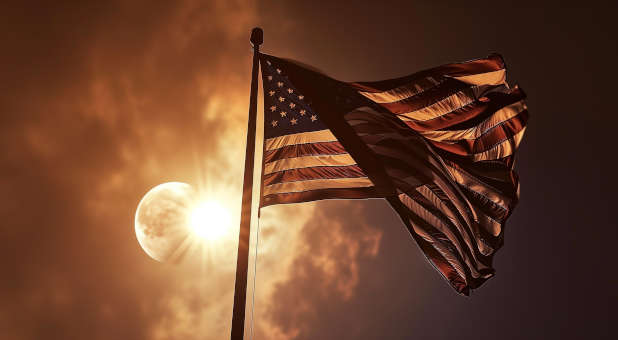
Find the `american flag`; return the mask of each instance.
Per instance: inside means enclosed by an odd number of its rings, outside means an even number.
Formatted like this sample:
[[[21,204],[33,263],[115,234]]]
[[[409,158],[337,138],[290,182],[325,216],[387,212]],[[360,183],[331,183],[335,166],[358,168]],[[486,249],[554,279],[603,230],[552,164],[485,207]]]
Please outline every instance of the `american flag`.
[[[317,112],[312,109],[309,101],[289,80],[284,72],[275,66],[264,56],[261,63],[264,89],[264,162],[262,200],[262,206],[285,203],[296,203],[322,199],[343,198],[364,198],[377,197],[371,181],[333,134],[324,124]]]
[[[523,137],[528,117],[523,90],[506,84],[506,68],[502,57],[496,54],[486,58],[441,66],[400,78],[382,81],[349,83],[338,81],[296,62],[262,54],[265,95],[265,165],[263,205],[331,198],[357,198],[382,197],[388,200],[428,259],[458,293],[467,294],[494,275],[493,256],[503,243],[504,225],[517,203],[519,196],[519,181],[514,169],[514,155]],[[344,189],[345,194],[335,191]]]

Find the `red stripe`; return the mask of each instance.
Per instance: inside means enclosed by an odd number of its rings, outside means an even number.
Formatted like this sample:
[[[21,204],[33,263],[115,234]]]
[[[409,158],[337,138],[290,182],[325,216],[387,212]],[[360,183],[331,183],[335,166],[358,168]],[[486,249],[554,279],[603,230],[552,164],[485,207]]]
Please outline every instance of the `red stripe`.
[[[286,170],[273,173],[264,176],[264,184],[265,186],[278,183],[290,182],[307,180],[322,179],[353,178],[367,177],[366,175],[356,164],[351,166],[334,166],[330,167],[326,166],[295,169]]]
[[[387,91],[394,88],[402,86],[408,83],[415,82],[430,76],[435,78],[439,78],[443,76],[450,76],[457,77],[496,71],[506,68],[503,59],[499,54],[493,54],[486,58],[467,62],[442,65],[432,69],[421,71],[405,77],[373,82],[361,82],[349,83],[354,87],[360,90],[368,92],[380,92]]]
[[[467,95],[474,98],[474,93],[472,89],[472,85],[457,81],[453,79],[450,79],[429,90],[412,97],[395,102],[389,103],[378,103],[391,112],[397,114],[401,114],[422,109],[442,100],[462,90]]]
[[[497,126],[487,133],[476,139],[470,140],[461,140],[455,143],[446,143],[429,140],[433,145],[442,149],[458,155],[468,155],[483,152],[489,150],[500,143],[509,139],[522,130],[525,126],[528,118],[528,114],[527,110],[523,110],[520,114]]]
[[[376,192],[375,187],[363,187],[361,188],[338,188],[322,189],[300,192],[277,194],[268,195],[263,197],[261,204],[262,207],[277,204],[299,203],[327,199],[356,199],[379,198],[383,197]]]
[[[430,131],[442,129],[465,121],[481,115],[488,110],[489,106],[488,103],[479,102],[477,101],[454,111],[426,121],[405,121],[406,125],[407,125],[414,130],[419,131]]]
[[[461,130],[476,127],[486,119],[505,107],[520,101],[526,98],[526,94],[519,88],[508,90],[508,92],[494,92],[486,94],[483,99],[479,99],[478,102],[488,102],[489,106],[486,112],[466,121],[441,129],[444,130]]]
[[[268,163],[280,159],[316,155],[333,155],[346,153],[346,151],[342,145],[338,142],[321,142],[317,143],[311,143],[292,145],[287,146],[274,150],[266,151],[264,155],[264,163]]]
[[[404,121],[409,127],[417,131],[450,130],[457,130],[472,127],[477,125],[485,119],[493,114],[497,111],[507,106],[525,98],[525,94],[519,89],[514,89],[509,93],[495,92],[489,93],[481,100],[477,100],[468,105],[454,111],[426,121]]]

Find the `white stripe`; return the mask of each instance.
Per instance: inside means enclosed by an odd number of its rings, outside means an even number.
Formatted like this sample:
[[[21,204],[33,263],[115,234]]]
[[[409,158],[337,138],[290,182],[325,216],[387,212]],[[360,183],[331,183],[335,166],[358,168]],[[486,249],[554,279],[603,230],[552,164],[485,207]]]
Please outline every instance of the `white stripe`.
[[[342,166],[355,165],[356,162],[349,154],[345,153],[346,154],[330,155],[305,156],[281,159],[266,163],[264,169],[264,174],[268,174],[279,171],[291,169],[303,168],[321,166]]]
[[[265,150],[272,150],[280,148],[285,146],[292,145],[310,143],[324,142],[328,142],[337,141],[336,137],[332,133],[329,129],[307,132],[285,135],[277,137],[270,138],[265,140],[264,143]]]
[[[477,139],[491,129],[503,123],[516,116],[527,108],[523,100],[505,107],[497,111],[491,116],[476,126],[467,129],[448,131],[419,131],[420,134],[429,139],[442,142],[454,142],[466,139]]]
[[[500,70],[483,73],[464,76],[454,77],[453,78],[466,83],[474,85],[497,85],[506,83],[506,72],[505,68]]]
[[[432,83],[428,86],[422,86],[416,83],[410,83],[382,92],[372,92],[358,91],[360,94],[373,101],[380,104],[387,103],[392,103],[410,98],[428,90],[443,82],[445,78],[440,81],[437,81],[431,77],[426,78]],[[506,72],[505,68],[500,70],[463,76],[451,77],[455,79],[471,85],[495,85],[506,84]],[[449,77],[447,74],[445,77]]]
[[[348,178],[326,179],[320,179],[300,181],[280,183],[264,186],[263,195],[267,195],[284,193],[299,192],[321,189],[338,188],[346,188],[369,187],[373,186],[371,180],[366,177],[359,178]]]
[[[419,84],[415,83],[410,83],[382,92],[373,92],[357,91],[362,95],[371,100],[377,103],[391,103],[407,99],[417,95],[429,89],[434,87],[441,83],[430,77],[424,78],[431,82],[430,86],[426,86],[424,87]]]
[[[476,99],[474,94],[470,95],[463,91],[459,91],[439,101],[418,110],[408,112],[397,115],[400,117],[406,117],[416,121],[427,121],[451,112],[456,110],[471,103]]]
[[[484,152],[472,155],[475,162],[479,161],[497,159],[503,158],[513,154],[518,147],[523,137],[523,136],[526,129],[525,126],[522,130],[510,138],[501,143],[498,144],[489,150]]]

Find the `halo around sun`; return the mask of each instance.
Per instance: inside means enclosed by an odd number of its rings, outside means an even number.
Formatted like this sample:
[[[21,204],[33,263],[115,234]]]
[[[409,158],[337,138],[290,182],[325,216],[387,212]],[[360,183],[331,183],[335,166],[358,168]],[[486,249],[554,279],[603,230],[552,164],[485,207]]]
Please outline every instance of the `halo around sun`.
[[[145,252],[152,258],[161,262],[178,262],[197,249],[204,260],[215,260],[219,261],[231,257],[229,253],[233,254],[234,246],[234,226],[233,219],[223,199],[224,195],[211,193],[207,194],[198,192],[189,184],[178,182],[169,182],[158,185],[150,190],[142,199],[138,206],[135,217],[135,230],[138,241]]]

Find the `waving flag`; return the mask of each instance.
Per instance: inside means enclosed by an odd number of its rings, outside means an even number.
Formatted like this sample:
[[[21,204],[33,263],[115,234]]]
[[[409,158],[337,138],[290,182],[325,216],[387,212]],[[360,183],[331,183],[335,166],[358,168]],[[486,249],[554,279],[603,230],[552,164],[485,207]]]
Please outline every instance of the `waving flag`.
[[[518,87],[510,88],[506,82],[505,64],[499,54],[463,63],[450,64],[387,81],[348,83],[335,80],[304,65],[261,53],[265,105],[265,141],[262,206],[336,198],[386,198],[399,215],[428,259],[459,293],[468,294],[493,275],[492,259],[495,251],[503,245],[503,225],[517,203],[519,189],[518,178],[513,169],[515,152],[523,136],[528,116],[523,93]]]
[[[377,197],[372,182],[309,105],[308,101],[279,69],[273,66],[269,60],[262,64],[265,103],[264,116],[264,160],[262,200],[264,206],[281,203],[292,203],[331,198],[364,198]]]

